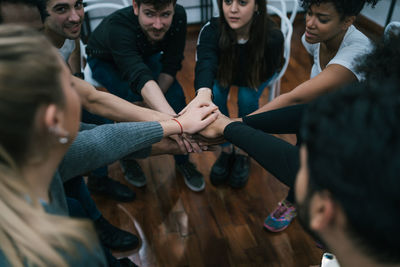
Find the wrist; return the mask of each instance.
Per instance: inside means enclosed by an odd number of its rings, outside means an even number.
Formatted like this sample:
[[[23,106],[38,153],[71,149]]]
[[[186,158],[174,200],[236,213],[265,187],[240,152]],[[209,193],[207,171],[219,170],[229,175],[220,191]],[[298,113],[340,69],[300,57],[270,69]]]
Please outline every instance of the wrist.
[[[205,97],[209,97],[210,99],[214,99],[213,98],[212,90],[209,88],[204,87],[199,89],[196,92],[196,96]]]
[[[182,135],[184,131],[183,128],[183,127],[180,121],[176,118],[172,118],[171,120],[176,122],[179,126],[180,127],[180,131],[179,135]]]

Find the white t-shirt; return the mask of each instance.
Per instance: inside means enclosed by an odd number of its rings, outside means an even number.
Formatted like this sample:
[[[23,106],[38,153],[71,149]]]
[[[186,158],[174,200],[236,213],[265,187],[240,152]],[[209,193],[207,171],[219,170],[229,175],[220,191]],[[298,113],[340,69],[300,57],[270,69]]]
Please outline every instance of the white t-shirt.
[[[60,49],[59,47],[59,52],[60,52],[66,63],[68,60],[72,52],[74,51],[75,47],[75,41],[70,39],[65,39],[65,41],[62,47]]]
[[[369,39],[352,25],[348,29],[338,50],[335,56],[328,62],[327,66],[331,64],[337,64],[342,66],[348,69],[356,76],[359,81],[363,78],[361,74],[355,71],[355,66],[357,62],[357,58],[371,51],[372,45]],[[305,34],[302,37],[302,42],[308,53],[312,55],[314,60],[314,64],[313,64],[310,77],[312,78],[319,74],[322,70],[320,64],[320,43],[312,44],[308,43],[305,39]]]

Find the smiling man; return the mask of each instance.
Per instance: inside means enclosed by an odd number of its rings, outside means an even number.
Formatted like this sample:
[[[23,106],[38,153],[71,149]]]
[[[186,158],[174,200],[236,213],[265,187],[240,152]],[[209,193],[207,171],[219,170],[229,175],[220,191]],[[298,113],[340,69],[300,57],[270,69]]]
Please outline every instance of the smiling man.
[[[177,71],[181,69],[186,35],[186,14],[184,8],[176,3],[176,0],[134,0],[132,6],[121,9],[106,17],[90,36],[87,48],[88,62],[92,70],[93,77],[106,87],[108,91],[129,101],[144,101],[150,108],[174,116],[186,106],[185,98],[182,88],[175,78]],[[189,160],[187,156],[175,156],[176,166],[183,175],[187,186],[194,191],[202,191],[205,186],[203,176]],[[124,170],[130,169],[135,171],[128,172],[134,175],[125,174],[126,179],[133,185],[140,187],[146,184],[145,176],[136,162],[132,161],[128,164],[121,164]]]

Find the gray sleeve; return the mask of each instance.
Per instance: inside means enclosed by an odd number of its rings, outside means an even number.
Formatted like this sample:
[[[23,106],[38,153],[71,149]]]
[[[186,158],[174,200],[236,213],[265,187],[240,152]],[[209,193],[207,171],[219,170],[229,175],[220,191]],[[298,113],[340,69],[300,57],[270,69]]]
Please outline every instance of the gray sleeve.
[[[64,182],[71,178],[111,163],[132,153],[138,151],[140,157],[143,157],[143,153],[150,153],[150,146],[155,143],[160,141],[163,136],[163,130],[161,126],[158,122],[131,122],[125,123],[109,124],[98,126],[90,130],[85,130],[80,132],[66,154],[59,166],[59,170],[61,177]]]

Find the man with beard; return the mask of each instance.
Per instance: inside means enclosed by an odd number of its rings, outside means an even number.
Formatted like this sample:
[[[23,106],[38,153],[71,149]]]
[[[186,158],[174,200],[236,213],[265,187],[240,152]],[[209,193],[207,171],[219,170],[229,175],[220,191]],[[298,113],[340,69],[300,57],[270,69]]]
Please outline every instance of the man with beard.
[[[59,51],[75,76],[82,78],[80,62],[80,36],[82,24],[84,17],[84,10],[82,0],[46,0],[46,8],[49,15],[45,21],[45,33],[54,45]],[[82,118],[83,122],[95,124],[111,123],[115,121],[142,121],[163,120],[170,119],[172,116],[135,105],[114,95],[104,92],[96,90],[92,85],[75,77],[73,79],[84,108]],[[116,200],[125,202],[134,200],[135,194],[130,188],[108,177],[107,165],[96,170],[92,171],[88,178],[88,187],[92,194],[97,194],[106,195]],[[100,122],[92,119],[100,116],[103,118]],[[182,142],[178,141],[183,151],[186,151]]]
[[[400,266],[400,253],[398,223],[400,219],[400,138],[400,107],[399,80],[370,79],[366,82],[352,85],[323,97],[309,106],[305,115],[302,128],[303,143],[300,152],[301,164],[297,177],[295,190],[299,219],[304,227],[331,252],[335,254],[341,266]]]
[[[182,88],[174,76],[181,67],[186,37],[186,14],[184,8],[176,3],[176,0],[134,0],[132,6],[117,11],[105,18],[90,36],[86,51],[88,56],[88,63],[91,68],[94,78],[106,87],[108,91],[131,102],[143,101],[152,109],[174,116],[186,106],[185,98]],[[186,184],[192,191],[202,191],[205,186],[203,176],[189,160],[187,155],[175,156],[176,166],[183,176]],[[141,187],[146,184],[146,179],[137,162],[133,161],[126,162],[121,161],[125,173],[125,177],[133,186]]]

